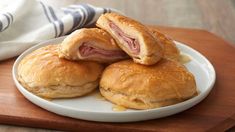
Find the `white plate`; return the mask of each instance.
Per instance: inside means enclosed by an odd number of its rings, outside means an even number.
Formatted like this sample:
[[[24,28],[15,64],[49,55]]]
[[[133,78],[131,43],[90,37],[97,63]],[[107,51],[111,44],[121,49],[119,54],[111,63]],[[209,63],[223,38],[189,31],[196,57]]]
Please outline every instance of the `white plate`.
[[[88,120],[92,121],[111,122],[129,122],[146,120],[159,118],[164,117],[175,114],[190,108],[198,103],[204,99],[208,94],[211,90],[214,84],[215,80],[215,71],[212,65],[205,57],[195,50],[179,42],[176,42],[177,46],[181,52],[187,54],[191,57],[191,61],[185,65],[189,71],[193,73],[196,79],[196,83],[200,93],[199,95],[195,97],[184,102],[169,106],[158,108],[146,110],[133,110],[129,109],[125,111],[112,111],[113,104],[107,101],[99,100],[94,94],[90,94],[87,96],[71,99],[57,99],[50,101],[46,100],[35,95],[28,91],[18,82],[17,77],[17,68],[19,63],[26,55],[39,48],[46,45],[51,44],[57,44],[61,42],[65,37],[61,37],[44,42],[37,45],[29,49],[19,56],[17,60],[15,61],[12,72],[14,81],[19,91],[29,100],[33,103],[49,111],[53,112],[57,114],[74,118]]]

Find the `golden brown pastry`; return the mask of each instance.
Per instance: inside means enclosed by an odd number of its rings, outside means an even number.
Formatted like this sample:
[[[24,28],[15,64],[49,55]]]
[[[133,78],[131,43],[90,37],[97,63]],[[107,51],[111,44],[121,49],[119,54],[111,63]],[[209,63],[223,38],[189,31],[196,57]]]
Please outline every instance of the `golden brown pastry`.
[[[88,29],[89,28],[84,28],[76,31],[71,34],[67,37],[65,39],[61,44],[60,57],[65,58],[72,60],[91,60],[106,63],[108,63],[120,60],[128,57],[126,53],[119,48],[113,38],[105,31],[101,29],[96,28],[92,28]]]
[[[21,84],[28,90],[33,93],[39,96],[46,98],[65,98],[81,96],[90,92],[97,87],[99,82],[100,76],[103,70],[103,66],[95,62],[83,61],[79,61],[77,62],[59,58],[58,55],[58,45],[49,45],[38,49],[29,54],[24,58],[23,58],[18,67],[18,79]]]
[[[184,66],[177,62],[172,60],[167,59],[163,59],[155,65],[148,66],[142,65],[135,63],[131,60],[126,60],[114,63],[108,66],[104,71],[101,78],[100,85],[100,91],[103,96],[108,100],[114,103],[128,108],[141,109],[148,109],[160,107],[175,104],[191,98],[197,95],[196,83],[194,77]]]
[[[127,54],[131,56],[136,63],[138,63],[146,65],[151,65],[157,63],[163,56],[163,51],[164,53],[163,47],[159,40],[153,36],[153,35],[149,29],[142,24],[136,21],[129,18],[116,13],[107,13],[105,14],[100,16],[98,20],[96,25],[110,33],[116,41],[120,48],[122,48]]]
[[[164,46],[164,58],[167,58],[172,60],[179,61],[180,57],[180,52],[176,46],[176,45],[171,38],[170,38],[164,34],[157,30],[153,28],[148,28],[151,30],[155,37],[159,39],[160,41]]]

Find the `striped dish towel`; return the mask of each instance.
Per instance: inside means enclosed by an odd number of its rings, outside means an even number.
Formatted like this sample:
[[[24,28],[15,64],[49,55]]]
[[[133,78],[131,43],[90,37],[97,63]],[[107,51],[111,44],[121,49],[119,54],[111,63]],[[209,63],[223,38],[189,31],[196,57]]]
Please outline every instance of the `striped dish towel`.
[[[57,8],[47,5],[40,1],[36,0],[11,0],[7,3],[3,4],[1,0],[0,1],[0,60],[2,60],[16,56],[20,54],[25,50],[31,46],[36,44],[42,41],[62,36],[82,27],[85,27],[95,23],[95,22],[101,14],[108,12],[117,12],[115,9],[95,7],[91,5],[87,4],[81,4],[73,5],[63,8]]]

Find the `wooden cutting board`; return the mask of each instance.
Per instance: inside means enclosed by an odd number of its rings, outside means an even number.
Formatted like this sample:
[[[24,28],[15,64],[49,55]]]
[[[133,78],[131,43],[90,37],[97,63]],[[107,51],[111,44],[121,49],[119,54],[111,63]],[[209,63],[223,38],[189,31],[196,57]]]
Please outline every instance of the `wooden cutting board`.
[[[131,123],[104,123],[79,120],[60,116],[47,111],[31,103],[23,97],[21,93],[16,88],[13,82],[11,72],[15,58],[0,62],[0,123],[5,124],[10,124],[35,127],[64,130],[70,130],[89,131],[93,130],[100,131],[137,131],[192,131],[202,131],[206,130],[215,131],[223,131],[229,129],[235,125],[235,48],[231,45],[213,34],[203,30],[184,29],[164,27],[153,27],[172,37],[173,39],[187,44],[207,57],[215,67],[217,79],[214,88],[206,99],[194,107],[181,113],[168,117],[160,119],[139,122]]]

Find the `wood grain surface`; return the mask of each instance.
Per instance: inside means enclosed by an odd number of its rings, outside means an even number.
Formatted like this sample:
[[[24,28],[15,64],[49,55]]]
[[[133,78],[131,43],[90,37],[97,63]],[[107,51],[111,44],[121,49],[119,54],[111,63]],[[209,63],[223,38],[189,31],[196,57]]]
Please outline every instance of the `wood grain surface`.
[[[235,79],[235,48],[231,45],[213,34],[203,30],[183,29],[179,28],[159,27],[152,26],[155,28],[170,36],[176,40],[187,44],[200,52],[208,58],[215,67],[217,79],[214,88],[206,99],[194,107],[181,113],[168,117],[160,119],[139,122],[131,123],[103,123],[80,120],[59,116],[43,109],[31,103],[23,97],[21,93],[16,88],[13,82],[11,72],[15,58],[0,62],[0,123],[5,124],[11,124],[25,126],[44,128],[60,130],[72,130],[89,131],[93,130],[100,131],[154,131],[203,131],[207,130],[212,131],[216,130],[223,131],[232,128],[235,124]]]

